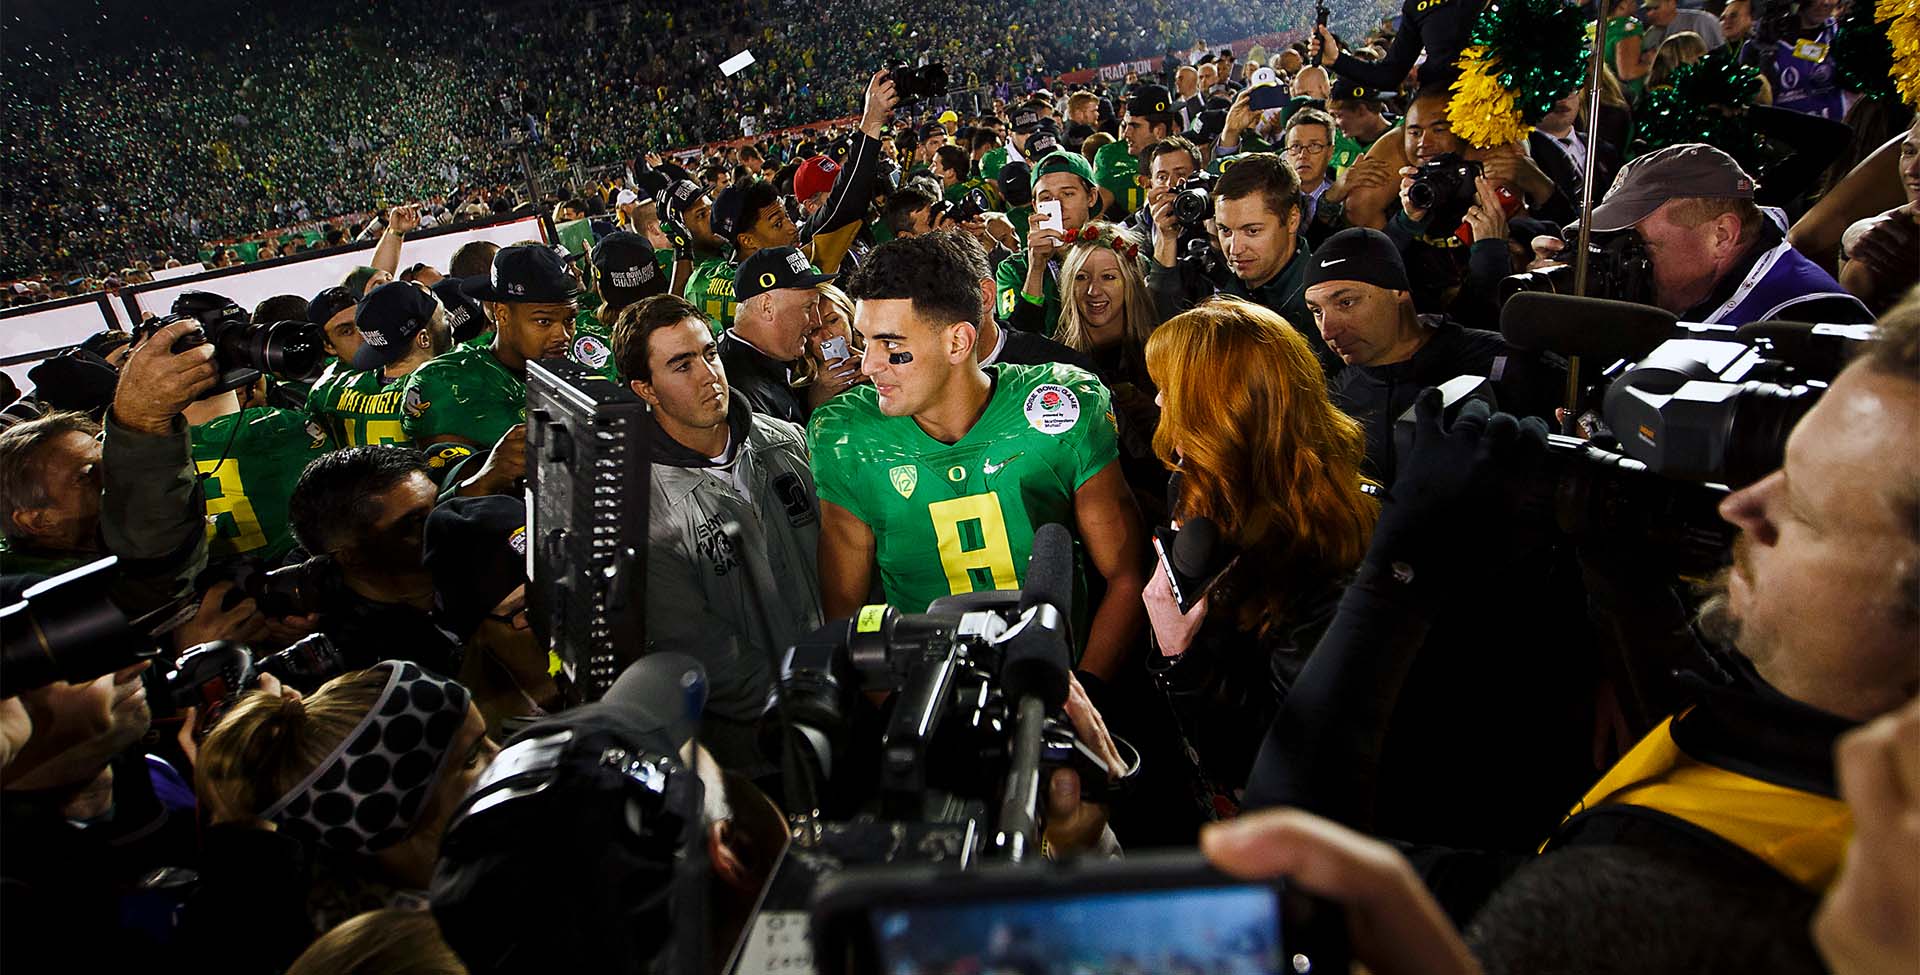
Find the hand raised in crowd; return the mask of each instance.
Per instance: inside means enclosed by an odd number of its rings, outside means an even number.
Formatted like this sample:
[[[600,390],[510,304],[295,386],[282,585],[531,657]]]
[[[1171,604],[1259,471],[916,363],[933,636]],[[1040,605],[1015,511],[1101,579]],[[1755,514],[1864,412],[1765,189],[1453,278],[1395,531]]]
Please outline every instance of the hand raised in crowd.
[[[166,436],[172,429],[173,419],[215,383],[218,373],[212,344],[202,343],[175,354],[172,348],[180,339],[201,329],[197,321],[183,320],[168,325],[151,334],[128,357],[122,367],[111,410],[113,421],[130,430],[153,436]]]
[[[1259,120],[1260,115],[1250,105],[1251,89],[1241,91],[1229,107],[1218,142],[1220,146],[1230,148],[1240,144],[1241,136]]]
[[[1356,959],[1375,975],[1476,975],[1481,969],[1456,929],[1406,859],[1394,848],[1325,819],[1294,809],[1275,809],[1246,814],[1236,819],[1207,826],[1201,834],[1201,849],[1215,867],[1228,874],[1245,880],[1270,880],[1284,877],[1306,891],[1344,906],[1349,939]]]
[[[860,360],[856,355],[848,358],[824,362],[807,392],[810,407],[816,408],[839,394],[864,380]]]
[[[517,483],[525,474],[526,428],[523,422],[510,428],[491,449],[486,460],[478,473],[466,483],[476,487],[476,494],[513,494]]]
[[[1472,231],[1474,241],[1489,240],[1503,240],[1507,237],[1509,224],[1503,203],[1493,181],[1487,175],[1476,178],[1476,203],[1468,209],[1464,219]]]
[[[386,214],[387,231],[399,235],[404,235],[418,229],[420,225],[420,208],[416,203],[391,207]]]
[[[863,112],[859,128],[871,138],[878,139],[882,128],[890,117],[899,100],[895,84],[889,71],[882,70],[874,73],[866,89]]]
[[[1480,530],[1484,517],[1503,511],[1510,494],[1523,489],[1531,473],[1546,454],[1547,430],[1541,419],[1494,412],[1483,398],[1464,403],[1452,425],[1444,425],[1443,400],[1439,389],[1427,388],[1416,399],[1414,446],[1401,461],[1376,528],[1370,556],[1408,563],[1431,578],[1438,565],[1420,565],[1421,559],[1474,549],[1470,535]]]
[[[988,245],[990,250],[993,245],[1003,246],[1010,250],[1019,250],[1019,242],[1017,233],[1010,219],[1003,213],[990,213],[986,216],[985,229],[992,243]]]

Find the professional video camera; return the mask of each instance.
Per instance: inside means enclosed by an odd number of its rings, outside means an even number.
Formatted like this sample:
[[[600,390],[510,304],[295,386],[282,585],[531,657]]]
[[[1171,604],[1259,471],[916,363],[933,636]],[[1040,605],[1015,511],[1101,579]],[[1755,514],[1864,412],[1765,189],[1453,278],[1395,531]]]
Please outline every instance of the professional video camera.
[[[1202,228],[1207,220],[1212,218],[1214,210],[1212,195],[1213,189],[1219,178],[1216,174],[1203,171],[1190,176],[1176,187],[1173,208],[1174,215],[1183,227],[1191,230]]]
[[[1476,179],[1483,173],[1480,162],[1466,160],[1454,153],[1444,153],[1419,166],[1406,193],[1407,202],[1412,206],[1427,212],[1427,226],[1437,228],[1450,228],[1460,223],[1477,198]]]
[[[898,62],[886,69],[888,78],[893,81],[899,101],[904,104],[925,100],[945,94],[949,86],[949,78],[945,65],[936,61],[914,69],[903,62]]]
[[[770,698],[761,738],[768,754],[800,758],[800,770],[816,785],[810,801],[830,820],[876,810],[883,819],[919,823],[959,823],[991,819],[994,850],[1005,859],[1018,860],[1038,849],[1038,787],[1048,769],[1063,766],[1079,770],[1084,793],[1097,799],[1108,791],[1110,776],[1123,784],[1139,765],[1131,746],[1118,742],[1128,769],[1111,770],[1075,737],[1061,710],[1067,697],[1073,572],[1072,540],[1063,527],[1049,524],[1036,533],[1024,591],[978,592],[936,600],[925,613],[906,614],[884,606],[867,606],[855,618],[827,624],[789,650]],[[879,737],[877,781],[848,751],[869,736],[850,733],[872,717],[867,692],[890,692],[893,702]]]
[[[1591,235],[1589,240],[1586,296],[1643,304],[1652,304],[1652,262],[1640,237],[1632,231]],[[1499,299],[1502,305],[1513,295],[1523,292],[1534,292],[1567,295],[1577,294],[1574,287],[1575,268],[1570,262],[1512,275],[1502,279],[1499,288]],[[1577,233],[1569,232],[1568,239],[1577,239]]]
[[[198,345],[213,344],[219,376],[206,396],[250,386],[264,373],[288,380],[306,380],[316,377],[325,358],[322,327],[304,320],[254,324],[248,313],[226,297],[209,292],[191,291],[182,294],[172,303],[171,314],[141,329],[147,333],[180,321],[194,320],[201,328],[176,340],[172,350],[176,355]]]
[[[944,200],[935,202],[931,208],[929,217],[930,221],[943,216],[955,223],[964,223],[982,216],[989,208],[989,203],[984,193],[978,188],[967,191],[959,200],[948,201]]]

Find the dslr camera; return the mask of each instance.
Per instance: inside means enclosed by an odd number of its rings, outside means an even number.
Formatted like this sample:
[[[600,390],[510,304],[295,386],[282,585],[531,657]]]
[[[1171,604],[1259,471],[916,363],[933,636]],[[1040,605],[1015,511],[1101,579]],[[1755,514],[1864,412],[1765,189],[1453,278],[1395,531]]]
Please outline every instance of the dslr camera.
[[[1203,228],[1206,221],[1212,217],[1214,209],[1211,193],[1219,177],[1209,172],[1198,172],[1189,177],[1176,187],[1173,208],[1174,216],[1185,229],[1196,230]]]
[[[1651,259],[1638,235],[1630,230],[1613,233],[1589,235],[1586,296],[1651,305],[1653,296]],[[1512,275],[1502,279],[1499,289],[1499,300],[1502,306],[1515,294],[1527,292],[1567,295],[1575,295],[1575,268],[1571,262]],[[1577,227],[1566,239],[1577,240]]]
[[[887,77],[895,83],[897,97],[902,104],[921,101],[946,94],[949,84],[949,78],[945,66],[937,61],[917,68],[910,67],[905,62],[898,62],[887,69]]]
[[[978,218],[988,211],[989,205],[984,193],[976,188],[970,190],[958,200],[948,201],[943,200],[933,204],[929,216],[930,222],[943,217],[957,224],[964,223]]]
[[[1480,162],[1466,160],[1454,153],[1444,153],[1419,166],[1406,193],[1409,205],[1428,212],[1427,223],[1429,227],[1450,228],[1459,224],[1477,198],[1475,180],[1483,173]]]
[[[259,560],[240,560],[200,581],[202,589],[221,577],[231,581],[234,587],[226,600],[229,607],[247,599],[253,599],[262,615],[276,618],[321,613],[338,604],[349,595],[343,574],[333,556],[322,554],[300,563],[269,570]]]
[[[149,325],[148,332],[181,321],[194,320],[201,328],[178,339],[171,350],[176,355],[203,344],[213,344],[219,376],[207,396],[250,386],[264,374],[291,381],[315,379],[325,358],[322,327],[306,321],[289,321],[255,324],[248,313],[226,297],[209,292],[191,291],[181,294],[172,305],[170,315]]]

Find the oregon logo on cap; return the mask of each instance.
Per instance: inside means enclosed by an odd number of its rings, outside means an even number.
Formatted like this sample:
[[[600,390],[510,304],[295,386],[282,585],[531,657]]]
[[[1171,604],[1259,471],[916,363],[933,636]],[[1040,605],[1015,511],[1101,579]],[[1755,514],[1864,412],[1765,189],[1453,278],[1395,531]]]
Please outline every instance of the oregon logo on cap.
[[[759,284],[765,288],[772,288],[776,281],[776,275],[772,272],[764,272],[759,279]]]
[[[1156,103],[1155,112],[1166,112],[1168,109],[1167,103],[1163,101]]]

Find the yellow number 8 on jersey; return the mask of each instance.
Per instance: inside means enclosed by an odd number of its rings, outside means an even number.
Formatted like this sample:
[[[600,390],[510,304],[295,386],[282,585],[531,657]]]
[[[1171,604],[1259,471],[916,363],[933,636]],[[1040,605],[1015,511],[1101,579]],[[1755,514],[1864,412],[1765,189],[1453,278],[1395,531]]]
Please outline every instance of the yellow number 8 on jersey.
[[[951,595],[991,589],[1014,589],[1019,585],[998,495],[983,493],[931,503],[927,509],[933,525],[942,566],[948,579]],[[968,547],[962,537],[962,527],[969,524],[977,533],[979,544]]]

